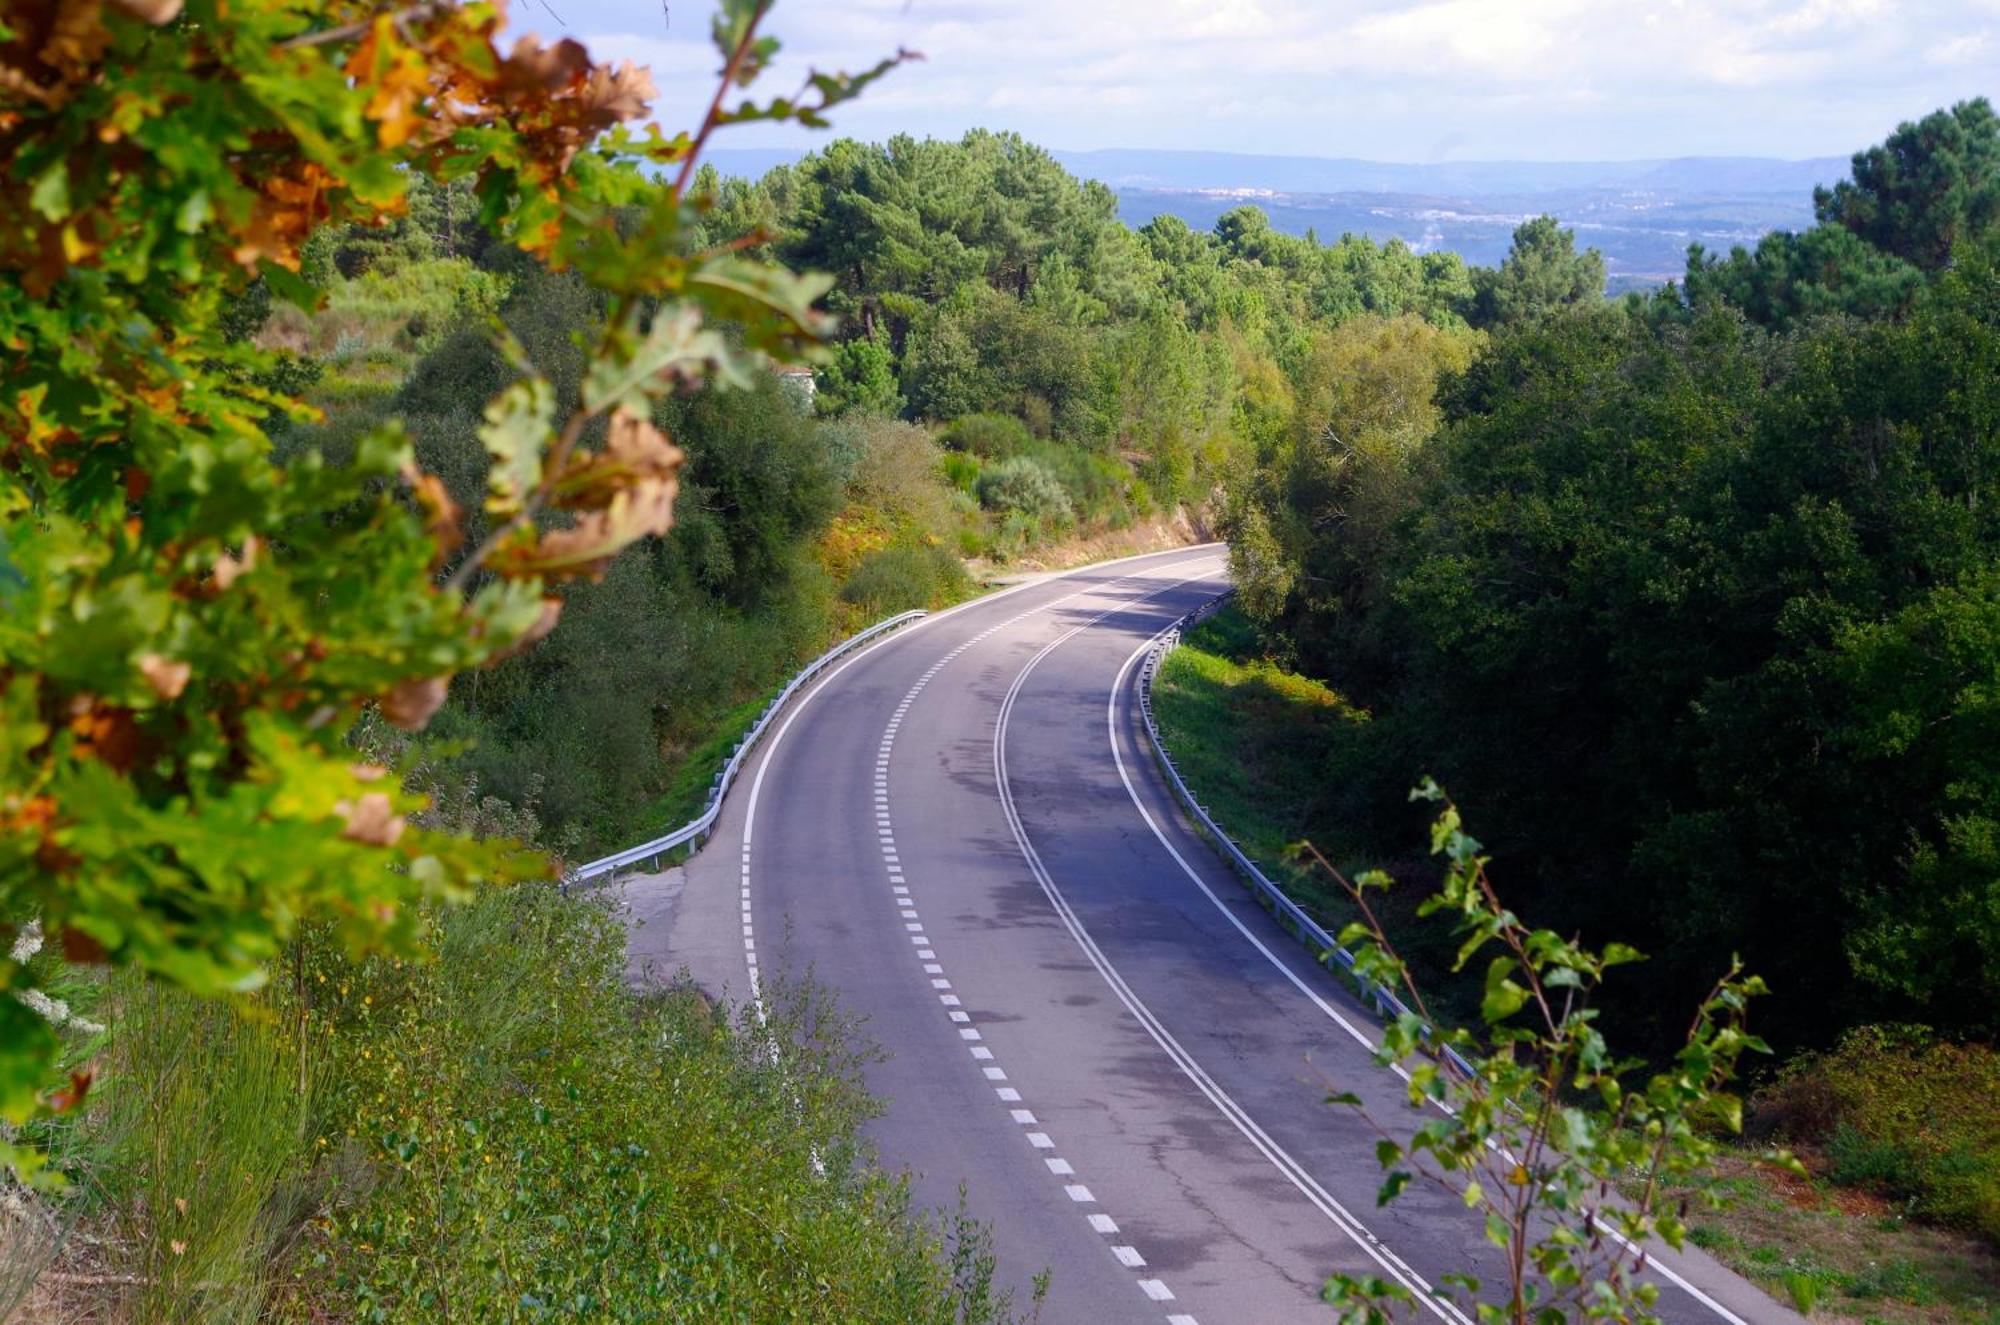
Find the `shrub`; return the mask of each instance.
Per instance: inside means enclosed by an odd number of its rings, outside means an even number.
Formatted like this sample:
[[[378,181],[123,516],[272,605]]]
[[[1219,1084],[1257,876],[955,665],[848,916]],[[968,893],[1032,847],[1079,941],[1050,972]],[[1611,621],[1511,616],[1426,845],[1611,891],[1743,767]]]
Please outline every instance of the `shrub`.
[[[1805,1316],[1811,1315],[1819,1299],[1821,1287],[1818,1281],[1809,1275],[1795,1271],[1786,1273],[1783,1281],[1788,1295],[1799,1313]]]
[[[978,456],[960,451],[947,451],[940,457],[940,470],[947,482],[960,492],[976,493],[982,466]]]
[[[1041,522],[1032,516],[1017,511],[1006,513],[987,538],[985,548],[986,554],[998,561],[1008,561],[1025,553],[1029,548],[1042,540],[1043,534]]]
[[[358,1152],[376,1176],[371,1190],[316,1228],[311,1250],[326,1259],[320,1287],[343,1301],[376,1303],[392,1319],[485,1319],[956,1321],[958,1299],[938,1231],[910,1215],[901,1186],[868,1169],[856,1128],[873,1111],[859,1084],[866,1048],[812,989],[770,990],[771,1033],[734,1027],[691,992],[638,1003],[624,993],[623,929],[610,905],[530,887],[489,894],[443,921],[438,964],[315,962],[313,1024],[345,1045],[321,1115],[320,1150]]]
[[[861,607],[868,616],[877,617],[921,607],[938,606],[963,596],[970,582],[962,564],[942,547],[927,544],[915,546],[894,546],[878,550],[865,557],[840,592],[841,600]]]
[[[792,1319],[998,1325],[1012,1308],[992,1287],[985,1230],[964,1219],[913,1213],[902,1183],[874,1169],[857,1128],[875,1111],[859,1075],[872,1050],[815,988],[767,986],[768,1023],[736,1022],[689,990],[641,1000],[627,993],[623,926],[611,904],[541,886],[487,891],[464,908],[427,917],[439,961],[346,960],[323,923],[307,930],[288,956],[286,977],[236,1009],[118,973],[102,1005],[112,1023],[109,1082],[91,1101],[100,1147],[70,1200],[102,1213],[86,1262],[94,1272],[72,1285],[88,1318],[187,1321],[754,1321]]]
[[[1003,513],[1017,512],[1035,519],[1067,525],[1073,518],[1073,508],[1068,494],[1052,474],[1035,460],[1016,456],[985,467],[978,480],[978,497],[983,506]]]
[[[950,450],[966,452],[986,459],[1004,459],[1022,454],[1034,447],[1036,439],[1025,424],[1010,415],[990,414],[975,414],[960,418],[947,427],[939,439]]]
[[[863,416],[853,421],[860,430],[860,450],[847,489],[851,501],[881,511],[891,522],[919,534],[943,534],[956,524],[948,487],[940,471],[940,449],[927,430],[917,425],[892,419]]]
[[[1909,1194],[1908,1189],[1917,1169],[1916,1159],[1904,1145],[1893,1141],[1878,1141],[1865,1136],[1848,1123],[1839,1124],[1827,1144],[1828,1176],[1837,1184],[1870,1188],[1889,1195],[1901,1196]]]
[[[1757,1096],[1754,1116],[1766,1132],[1825,1146],[1832,1180],[1908,1201],[1913,1215],[1968,1229],[2000,1242],[2000,1054],[1989,1046],[1948,1043],[1921,1026],[1867,1026],[1850,1031],[1833,1050],[1793,1060],[1775,1083]]]

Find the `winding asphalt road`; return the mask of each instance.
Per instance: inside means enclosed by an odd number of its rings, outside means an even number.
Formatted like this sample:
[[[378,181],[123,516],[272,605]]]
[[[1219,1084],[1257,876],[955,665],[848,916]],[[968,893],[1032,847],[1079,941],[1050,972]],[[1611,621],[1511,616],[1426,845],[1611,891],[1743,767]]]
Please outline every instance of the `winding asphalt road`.
[[[1106,563],[989,596],[901,631],[857,654],[791,706],[760,750],[662,922],[660,955],[720,994],[754,998],[778,972],[810,973],[835,989],[889,1054],[868,1076],[888,1111],[870,1130],[885,1162],[909,1169],[920,1205],[953,1208],[963,1184],[971,1213],[991,1223],[1001,1282],[1025,1300],[1038,1270],[1051,1274],[1044,1321],[1224,1325],[1325,1319],[1319,1288],[1335,1272],[1400,1280],[1419,1294],[1449,1271],[1495,1271],[1476,1221],[1449,1195],[1417,1185],[1386,1210],[1376,1208],[1375,1133],[1351,1111],[1323,1103],[1331,1088],[1356,1091],[1390,1125],[1409,1121],[1399,1086],[1368,1061],[1374,1019],[1260,910],[1177,813],[1149,758],[1133,692],[1138,655],[1163,628],[1227,586],[1224,554],[1214,545]],[[1662,1309],[1676,1323],[1798,1320],[1697,1252],[1664,1266]],[[1427,1302],[1409,1318],[1469,1325],[1455,1309]]]

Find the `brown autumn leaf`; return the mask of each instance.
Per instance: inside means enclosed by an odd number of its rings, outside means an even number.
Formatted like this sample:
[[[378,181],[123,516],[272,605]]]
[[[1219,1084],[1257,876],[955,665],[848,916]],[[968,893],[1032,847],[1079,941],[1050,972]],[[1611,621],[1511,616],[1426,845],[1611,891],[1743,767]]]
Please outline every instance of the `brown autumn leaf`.
[[[606,453],[636,474],[669,477],[676,473],[686,456],[644,415],[621,405],[609,418]]]
[[[162,26],[177,17],[183,8],[183,0],[111,0],[113,5],[130,16],[153,26]]]
[[[565,38],[546,48],[538,37],[530,34],[520,38],[509,55],[502,61],[497,82],[502,90],[511,88],[523,91],[553,92],[572,85],[591,68],[587,49],[573,39]]]
[[[70,927],[65,927],[60,931],[61,947],[66,961],[78,964],[100,965],[106,963],[109,957],[109,950],[94,937],[84,931]]]
[[[50,1106],[55,1113],[63,1113],[80,1105],[88,1094],[95,1075],[91,1069],[82,1069],[71,1073],[69,1086],[57,1089],[50,1097]]]
[[[357,781],[366,782],[376,781],[387,775],[388,770],[382,765],[370,763],[358,763],[350,765],[348,771]]]
[[[626,60],[614,70],[605,65],[593,66],[578,97],[581,104],[607,127],[637,119],[645,115],[658,91],[647,69]]]
[[[93,700],[85,703],[71,718],[70,727],[78,738],[75,748],[77,757],[99,759],[122,774],[138,762],[145,744],[144,738],[129,708],[102,704]]]
[[[421,730],[445,701],[451,676],[444,676],[403,680],[380,699],[381,710],[386,720],[400,729],[407,731]]]
[[[400,838],[407,826],[405,819],[395,812],[389,796],[383,792],[368,792],[353,802],[342,800],[335,804],[334,810],[345,822],[341,837],[367,845],[390,847]]]
[[[427,531],[433,540],[435,551],[432,566],[434,570],[462,543],[464,535],[461,509],[451,497],[443,482],[437,476],[412,469],[405,472],[404,477],[411,487],[413,497],[425,517]]]
[[[620,406],[609,417],[606,447],[599,453],[580,453],[565,468],[557,483],[557,505],[569,510],[607,507],[616,496],[641,480],[654,479],[675,482],[686,455],[641,413]]]
[[[40,53],[42,60],[51,68],[73,73],[94,63],[109,43],[110,35],[103,25],[100,0],[58,0],[54,22]]]
[[[537,540],[522,540],[503,546],[488,563],[494,572],[511,577],[538,575],[556,579],[600,576],[606,565],[626,547],[644,537],[664,535],[672,526],[677,481],[669,478],[645,478],[617,489],[603,509],[584,512],[572,527],[546,532]]]
[[[177,698],[183,691],[191,675],[191,665],[184,661],[170,660],[159,654],[148,652],[138,660],[138,669],[160,699],[169,700]]]

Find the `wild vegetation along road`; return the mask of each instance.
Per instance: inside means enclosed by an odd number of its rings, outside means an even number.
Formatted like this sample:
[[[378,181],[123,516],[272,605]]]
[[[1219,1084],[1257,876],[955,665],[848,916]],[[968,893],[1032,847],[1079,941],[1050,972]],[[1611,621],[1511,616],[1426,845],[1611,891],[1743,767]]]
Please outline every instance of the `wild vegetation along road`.
[[[811,973],[838,990],[889,1054],[869,1075],[888,1112],[871,1130],[887,1163],[911,1168],[921,1205],[952,1207],[963,1182],[972,1213],[992,1222],[1002,1280],[1025,1296],[1032,1274],[1052,1272],[1045,1321],[1287,1322],[1313,1318],[1320,1286],[1333,1271],[1400,1278],[1416,1289],[1451,1270],[1493,1269],[1476,1221],[1443,1193],[1414,1189],[1386,1211],[1375,1207],[1374,1133],[1350,1112],[1324,1105],[1328,1079],[1362,1094],[1384,1120],[1403,1121],[1396,1084],[1368,1061],[1372,1020],[1260,912],[1174,813],[1147,755],[1130,697],[1136,653],[1174,619],[1226,587],[1224,554],[1213,546],[1106,563],[988,597],[899,633],[844,664],[785,716],[727,807],[711,845],[691,864],[674,946],[706,982],[752,993],[777,972]],[[1670,1285],[1662,1302],[1670,1319],[1728,1322],[1788,1315],[1708,1262],[1691,1267],[1703,1295]],[[1432,1306],[1418,1316],[1463,1325],[1457,1313]]]

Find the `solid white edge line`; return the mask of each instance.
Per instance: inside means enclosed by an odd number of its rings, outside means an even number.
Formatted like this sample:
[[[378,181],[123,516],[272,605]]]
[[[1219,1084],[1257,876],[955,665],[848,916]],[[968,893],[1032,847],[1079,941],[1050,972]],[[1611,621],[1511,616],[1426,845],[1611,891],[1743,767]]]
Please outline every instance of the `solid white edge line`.
[[[1134,663],[1159,644],[1161,639],[1179,625],[1179,621],[1165,628],[1128,657],[1116,676],[1107,707],[1107,727],[1114,761],[1125,790],[1149,828],[1175,862],[1204,895],[1254,947],[1321,1010],[1372,1051],[1378,1046],[1299,978],[1295,972],[1244,926],[1238,916],[1216,896],[1206,883],[1168,839],[1137,793],[1120,752],[1117,712],[1118,700],[1126,696],[1126,678]],[[1649,1256],[1647,1266],[1731,1325],[1749,1325],[1746,1321],[1711,1297],[1658,1258]],[[1630,1250],[1632,1244],[1613,1230],[1604,1230]]]
[[[1025,859],[1062,922],[1118,998],[1190,1080],[1264,1157],[1337,1227],[1439,1318],[1468,1325],[1472,1323],[1450,1300],[1437,1295],[1431,1286],[1326,1190],[1248,1115],[1201,1067],[1129,986],[1090,936],[1045,867],[1027,835],[1012,797],[1006,773],[1005,739],[1014,704],[1024,684],[1041,661],[1074,636],[1124,609],[1199,578],[1192,576],[1103,613],[1056,638],[1034,655],[1014,680],[1002,701],[994,736],[994,763],[997,792],[1006,818]]]
[[[797,716],[842,673],[883,647],[910,638],[927,627],[966,611],[1053,581],[1097,569],[1155,557],[1167,557],[1177,553],[1199,554],[1212,552],[1223,544],[1211,543],[1184,548],[1136,554],[1042,576],[934,613],[861,649],[821,677],[804,694],[796,696],[790,712],[766,742],[757,760],[757,772],[753,777],[740,840],[746,864],[754,835],[755,812],[766,772]],[[1104,586],[1118,583],[1122,576]]]

